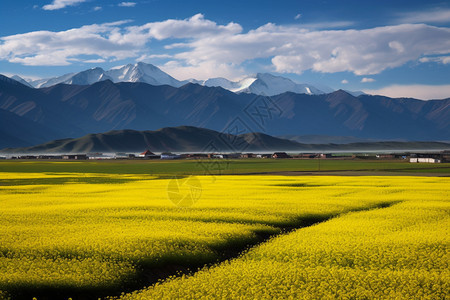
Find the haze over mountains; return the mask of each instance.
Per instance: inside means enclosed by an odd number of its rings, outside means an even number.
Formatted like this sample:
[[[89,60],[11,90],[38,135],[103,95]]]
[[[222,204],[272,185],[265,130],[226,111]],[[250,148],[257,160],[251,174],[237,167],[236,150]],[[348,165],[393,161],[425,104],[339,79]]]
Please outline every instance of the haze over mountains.
[[[87,134],[126,129],[139,130],[147,130],[185,125],[205,128],[235,134],[254,132],[262,132],[273,136],[290,135],[312,135],[349,136],[361,139],[435,141],[450,140],[450,99],[425,101],[410,99],[394,99],[386,97],[363,95],[356,97],[342,90],[327,94],[312,95],[287,92],[271,97],[267,97],[246,93],[234,93],[220,87],[210,87],[189,83],[178,88],[167,85],[152,85],[140,82],[126,82],[114,83],[108,79],[89,85],[59,84],[45,88],[31,88],[17,81],[0,75],[0,148],[29,146],[57,139],[82,137]]]

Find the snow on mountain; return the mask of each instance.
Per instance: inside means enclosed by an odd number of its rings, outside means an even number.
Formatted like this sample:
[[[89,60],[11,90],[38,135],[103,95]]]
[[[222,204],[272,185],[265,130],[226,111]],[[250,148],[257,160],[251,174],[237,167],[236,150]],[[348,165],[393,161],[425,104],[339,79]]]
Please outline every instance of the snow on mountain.
[[[189,79],[181,81],[182,84],[184,85],[190,83],[196,84],[203,85],[204,81],[200,80],[197,80],[192,78],[190,79]]]
[[[325,93],[312,85],[302,84],[298,84],[287,78],[276,76],[266,73],[259,73],[255,76],[251,76],[236,82],[231,81],[224,78],[215,78],[209,79],[203,82],[203,85],[208,86],[218,86],[236,93],[251,93],[272,96],[283,93],[288,91],[296,93],[313,94],[323,94]]]
[[[100,81],[109,80],[113,80],[108,76],[107,76],[102,68],[97,67],[90,69],[77,73],[71,73],[63,75],[59,77],[52,78],[46,79],[42,79],[29,82],[28,83],[37,88],[49,87],[60,83],[80,85],[89,85]]]
[[[161,70],[157,67],[153,65],[140,62],[134,65],[130,64],[120,67],[111,69],[105,73],[111,77],[113,82],[144,82],[153,85],[168,85],[176,87],[180,87],[184,84],[182,82],[177,80],[171,76]]]
[[[227,79],[225,78],[220,77],[216,78],[212,78],[204,81],[200,84],[202,85],[210,87],[221,87],[228,90],[233,91],[240,88],[240,82],[234,82]]]
[[[71,79],[65,81],[64,83],[68,84],[83,85],[88,85],[101,81],[108,80],[112,80],[112,78],[105,74],[105,71],[101,68],[97,67],[97,68],[90,69],[76,74],[70,78]]]
[[[269,96],[272,96],[286,92],[292,92],[302,94],[324,94],[324,92],[311,85],[305,84],[298,84],[287,78],[266,73],[258,73],[255,80],[247,87],[238,92],[244,92],[248,93],[261,94]]]
[[[266,73],[259,73],[253,76],[249,76],[238,81],[232,81],[225,78],[213,78],[202,81],[193,79],[181,81],[174,78],[153,65],[140,62],[138,63],[115,67],[107,71],[99,67],[76,73],[71,73],[58,77],[27,82],[34,87],[40,88],[52,86],[59,83],[83,85],[89,85],[99,81],[108,80],[115,82],[142,82],[154,85],[169,85],[175,87],[179,87],[188,83],[193,83],[211,87],[221,87],[236,93],[251,93],[263,95],[272,96],[286,92],[302,93],[307,94],[322,94],[330,92],[328,87],[326,91],[312,85],[306,84],[299,84],[287,78]]]
[[[234,90],[232,90],[236,93],[238,93],[244,91],[250,87],[257,79],[258,78],[252,77],[247,77],[249,78],[245,78],[239,81],[239,88]]]
[[[71,80],[69,79],[77,74],[75,73],[69,73],[58,77],[43,79],[33,80],[28,82],[34,87],[37,88],[49,87],[57,84],[67,82],[65,81]]]
[[[26,86],[30,87],[34,87],[33,86],[29,84],[26,80],[21,77],[17,75],[15,75],[11,77],[10,78],[15,80]]]
[[[110,69],[111,70],[106,71],[98,67],[87,70],[77,73],[71,73],[58,77],[28,82],[33,86],[37,88],[52,86],[61,83],[83,85],[89,85],[99,81],[110,80],[114,82],[144,82],[153,85],[170,85],[178,88],[184,84],[152,65],[139,62],[136,64],[130,64]]]

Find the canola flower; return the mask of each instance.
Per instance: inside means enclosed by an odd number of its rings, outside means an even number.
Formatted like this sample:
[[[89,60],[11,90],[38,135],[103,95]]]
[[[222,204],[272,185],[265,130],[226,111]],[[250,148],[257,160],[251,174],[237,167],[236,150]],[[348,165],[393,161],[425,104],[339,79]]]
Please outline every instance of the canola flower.
[[[359,212],[352,212],[314,226],[297,230],[291,233],[277,237],[255,248],[238,258],[201,271],[193,275],[172,279],[140,291],[125,295],[120,299],[206,299],[215,298],[238,299],[420,299],[447,299],[450,289],[449,252],[450,238],[449,233],[450,223],[449,178],[386,177],[382,178],[366,177],[332,178],[339,187],[346,181],[355,187],[379,186],[376,190],[366,189],[367,197],[376,196],[400,202],[389,207]],[[330,179],[316,178],[317,182],[326,181]]]
[[[7,293],[24,287],[31,289],[35,287],[73,288],[118,287],[136,277],[143,265],[163,268],[169,264],[189,265],[212,262],[219,257],[222,250],[258,239],[258,233],[278,233],[283,226],[298,226],[311,219],[319,221],[354,210],[361,210],[396,203],[428,203],[425,199],[434,199],[440,203],[449,193],[445,188],[449,181],[443,178],[387,177],[297,177],[271,176],[221,176],[217,177],[197,176],[202,188],[201,197],[191,208],[177,207],[169,200],[167,191],[170,180],[144,175],[83,174],[71,173],[0,173],[0,297],[6,297]],[[242,296],[281,297],[285,295],[297,295],[302,285],[291,278],[293,274],[307,276],[306,270],[320,271],[320,265],[300,263],[304,257],[298,257],[289,252],[280,251],[280,246],[270,249],[277,258],[269,258],[252,250],[241,258],[220,265],[217,270],[232,268],[222,274],[214,268],[200,272],[194,276],[173,279],[145,290],[125,296],[133,298],[210,297],[214,286],[220,295],[238,298]],[[283,250],[297,252],[289,244],[300,245],[299,241],[309,241],[304,237],[298,237],[282,246]],[[238,269],[251,278],[244,280],[229,273],[235,264],[240,262]],[[341,267],[325,265],[324,272],[336,267],[336,274],[342,273]],[[279,282],[274,276],[273,269],[284,271]],[[271,289],[272,293],[264,293],[256,281]],[[206,279],[196,280],[203,275],[218,280],[214,284]],[[258,278],[259,267],[268,269]],[[193,279],[195,288],[186,288]],[[317,276],[315,284],[325,284]],[[234,281],[226,288],[226,278]],[[315,239],[311,238],[308,245],[314,245]],[[292,256],[292,260],[283,261],[280,257],[288,258]],[[417,208],[417,214],[422,215],[422,208]],[[297,271],[287,272],[288,266]],[[324,224],[299,231],[320,227]],[[183,293],[176,292],[181,286]],[[344,254],[341,260],[347,261]],[[313,253],[316,248],[310,247]]]

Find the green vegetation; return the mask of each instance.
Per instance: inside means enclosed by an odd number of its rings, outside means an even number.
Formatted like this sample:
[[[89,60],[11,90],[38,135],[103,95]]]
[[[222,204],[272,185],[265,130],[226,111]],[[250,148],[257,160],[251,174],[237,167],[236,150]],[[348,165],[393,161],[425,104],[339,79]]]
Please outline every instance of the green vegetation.
[[[335,160],[317,159],[309,160],[291,159],[285,160],[259,159],[220,160],[181,160],[171,161],[149,160],[127,160],[105,161],[15,161],[8,160],[0,162],[0,172],[56,172],[122,174],[180,175],[207,175],[268,173],[294,171],[299,172],[335,172],[340,171],[401,172],[441,173],[450,174],[450,163],[436,164],[413,164],[405,161],[383,160],[368,161],[364,160]]]

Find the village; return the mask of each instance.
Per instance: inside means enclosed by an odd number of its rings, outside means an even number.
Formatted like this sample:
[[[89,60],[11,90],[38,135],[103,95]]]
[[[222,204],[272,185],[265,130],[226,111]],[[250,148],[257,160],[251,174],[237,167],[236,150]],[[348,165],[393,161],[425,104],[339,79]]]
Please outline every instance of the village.
[[[167,160],[190,159],[334,159],[345,160],[354,159],[377,160],[405,160],[411,163],[441,163],[450,162],[450,150],[430,152],[418,152],[378,153],[374,152],[356,153],[296,153],[298,154],[284,152],[262,153],[201,153],[180,153],[163,152],[157,155],[148,149],[141,153],[126,153],[122,152],[112,153],[100,153],[68,154],[36,154],[32,155],[28,154],[20,155],[0,156],[0,159],[43,160]]]

